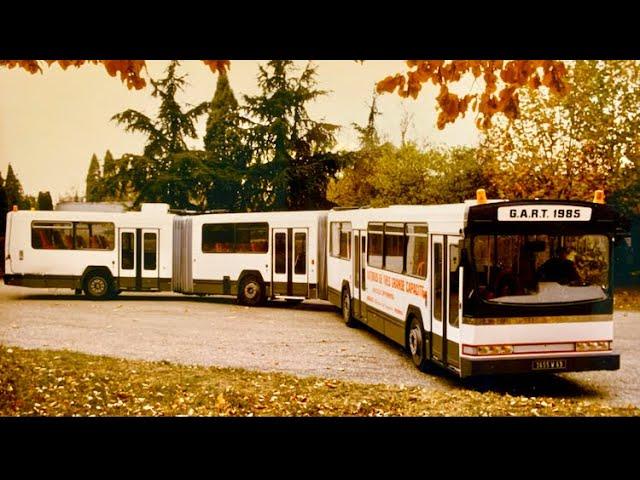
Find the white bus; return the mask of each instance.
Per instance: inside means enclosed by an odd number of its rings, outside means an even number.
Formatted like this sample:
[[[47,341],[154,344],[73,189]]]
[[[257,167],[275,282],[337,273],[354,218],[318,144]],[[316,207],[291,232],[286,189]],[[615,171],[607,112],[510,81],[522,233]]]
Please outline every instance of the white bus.
[[[303,300],[307,298],[326,298],[325,228],[327,211],[183,215],[171,214],[167,204],[142,204],[140,212],[121,213],[78,211],[14,211],[7,215],[5,271],[4,284],[46,288],[71,288],[94,299],[106,299],[122,291],[174,291],[188,294],[237,295],[242,304],[256,305],[268,298]]]
[[[436,206],[395,206],[384,208],[334,210],[329,212],[328,300],[341,309],[344,322],[349,326],[361,322],[407,348],[415,365],[424,371],[431,362],[445,367],[462,377],[483,374],[542,371],[553,372],[619,369],[619,355],[613,352],[612,248],[620,219],[612,209],[599,203],[564,201],[487,201],[480,196],[478,201]],[[561,258],[554,258],[555,252],[561,252]]]

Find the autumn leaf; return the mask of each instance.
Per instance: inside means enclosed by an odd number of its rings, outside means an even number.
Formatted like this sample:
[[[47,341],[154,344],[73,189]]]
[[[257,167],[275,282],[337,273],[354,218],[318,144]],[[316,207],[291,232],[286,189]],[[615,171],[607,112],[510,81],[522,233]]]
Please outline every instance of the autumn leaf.
[[[437,125],[439,129],[463,116],[470,109],[479,113],[479,118],[475,121],[478,127],[484,129],[491,125],[491,117],[500,112],[511,121],[519,117],[519,101],[518,90],[522,88],[537,89],[544,85],[554,94],[562,96],[568,92],[568,85],[565,79],[568,71],[562,61],[518,60],[513,61],[491,60],[409,60],[405,63],[409,69],[405,74],[397,74],[389,76],[378,82],[376,88],[378,93],[392,93],[397,90],[398,95],[404,98],[408,97],[417,98],[421,90],[421,84],[431,81],[435,85],[441,87],[441,94],[437,100],[438,116]],[[482,92],[464,95],[463,102],[458,98],[442,94],[443,88],[459,82],[467,73],[484,81],[484,88]]]

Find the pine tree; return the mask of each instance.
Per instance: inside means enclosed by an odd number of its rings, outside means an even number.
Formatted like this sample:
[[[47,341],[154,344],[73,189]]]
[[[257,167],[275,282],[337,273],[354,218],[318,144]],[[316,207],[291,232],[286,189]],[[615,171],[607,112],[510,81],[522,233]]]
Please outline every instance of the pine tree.
[[[292,76],[293,61],[274,60],[267,63],[266,67],[261,66],[258,80],[262,93],[254,97],[244,96],[247,106],[244,110],[253,123],[247,130],[247,140],[254,153],[250,175],[246,185],[257,209],[290,210],[325,208],[329,205],[326,198],[326,189],[329,178],[333,177],[342,162],[342,156],[331,152],[336,143],[335,134],[338,126],[312,120],[307,111],[308,103],[327,93],[316,88],[316,69],[309,62],[299,77]]]
[[[39,192],[37,200],[37,210],[53,210],[53,204],[50,192],[46,191],[47,192]]]
[[[6,214],[9,209],[9,205],[6,193],[1,175],[0,176],[0,237],[4,237],[5,233],[6,225]],[[0,260],[0,270],[1,272],[4,262]],[[4,242],[0,242],[0,251],[4,246]]]
[[[206,155],[206,163],[211,172],[211,180],[206,193],[207,207],[211,209],[225,209],[233,211],[245,210],[245,204],[242,194],[242,185],[245,174],[250,153],[242,140],[242,131],[240,124],[239,106],[225,72],[219,74],[215,93],[210,107],[206,133],[204,140]]]
[[[85,197],[87,202],[96,202],[102,200],[101,190],[102,178],[98,159],[95,153],[94,153],[91,159],[90,164],[86,178],[86,188]]]
[[[10,209],[14,204],[21,208],[23,201],[24,193],[20,182],[15,175],[11,165],[10,163],[8,167],[7,177],[4,185],[8,203]]]
[[[115,161],[111,152],[107,150],[104,157],[103,166],[103,177],[109,177],[115,174],[116,168]]]
[[[148,138],[142,155],[125,154],[118,162],[118,185],[134,194],[136,203],[143,201],[161,201],[169,203],[174,207],[183,208],[192,206],[191,198],[202,196],[203,183],[207,178],[203,152],[189,151],[185,141],[186,137],[197,138],[195,123],[198,117],[206,112],[209,107],[209,102],[204,102],[184,112],[175,98],[186,82],[185,76],[178,76],[176,72],[179,62],[173,60],[167,69],[166,77],[157,81],[151,80],[153,88],[152,96],[159,97],[161,101],[157,119],[152,119],[140,112],[130,109],[113,116],[112,119],[125,126],[126,131],[144,133]]]
[[[117,198],[117,183],[115,178],[117,173],[116,163],[109,149],[107,150],[103,162],[102,177],[100,185],[100,188],[102,196],[101,201],[116,200]]]

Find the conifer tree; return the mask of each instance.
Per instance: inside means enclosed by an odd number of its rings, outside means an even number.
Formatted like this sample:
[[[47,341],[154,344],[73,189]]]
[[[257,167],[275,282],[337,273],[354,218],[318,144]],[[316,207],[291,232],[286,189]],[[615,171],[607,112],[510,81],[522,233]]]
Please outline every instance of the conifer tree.
[[[307,104],[328,92],[316,88],[316,68],[309,62],[299,76],[292,75],[295,69],[292,61],[273,60],[260,67],[258,80],[262,93],[256,96],[244,96],[247,106],[243,109],[251,124],[247,131],[247,141],[253,152],[251,171],[245,186],[254,202],[254,209],[291,210],[326,208],[329,204],[326,198],[326,189],[329,178],[334,176],[342,161],[342,155],[330,152],[336,144],[335,136],[338,126],[313,120],[308,115]]]
[[[4,237],[6,226],[6,215],[9,208],[9,204],[7,198],[6,191],[4,187],[4,181],[0,173],[0,237]],[[0,271],[2,271],[3,265],[4,262],[0,261]],[[4,246],[4,242],[0,242],[0,251]]]
[[[101,191],[102,179],[99,162],[95,152],[91,159],[90,164],[86,178],[86,188],[85,197],[87,202],[96,202],[102,199]]]
[[[151,81],[154,89],[152,95],[161,99],[157,119],[152,119],[140,112],[130,109],[115,115],[112,119],[125,126],[127,131],[144,133],[148,138],[142,155],[125,154],[118,162],[117,182],[121,190],[127,190],[133,194],[136,203],[143,201],[165,201],[175,207],[182,208],[193,206],[192,201],[195,197],[197,203],[201,203],[203,183],[209,176],[203,164],[204,152],[188,151],[185,138],[197,138],[195,123],[198,117],[206,112],[210,102],[203,102],[185,112],[175,98],[186,82],[185,76],[180,76],[175,72],[180,62],[172,61],[167,69],[165,78]]]
[[[46,191],[47,192],[39,192],[37,200],[37,210],[53,210],[53,204],[50,192]]]
[[[20,182],[17,178],[10,163],[8,167],[7,176],[4,186],[6,194],[9,207],[10,209],[14,204],[22,208],[24,193]]]
[[[248,148],[244,144],[242,138],[241,119],[239,113],[239,105],[231,88],[226,73],[220,73],[218,79],[215,93],[209,111],[206,134],[204,140],[206,155],[206,163],[211,172],[211,180],[207,187],[206,197],[208,209],[225,209],[233,211],[240,211],[245,210],[245,204],[242,193],[242,185],[250,155]]]

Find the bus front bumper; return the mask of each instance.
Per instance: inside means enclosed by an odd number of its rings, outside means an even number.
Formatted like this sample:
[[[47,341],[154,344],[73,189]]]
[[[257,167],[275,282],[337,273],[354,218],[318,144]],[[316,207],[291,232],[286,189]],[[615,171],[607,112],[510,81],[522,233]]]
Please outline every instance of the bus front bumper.
[[[620,355],[611,353],[583,356],[561,356],[514,359],[498,359],[494,358],[486,359],[481,359],[461,357],[461,376],[466,377],[480,375],[513,374],[520,373],[555,373],[600,370],[618,370],[620,366]]]

